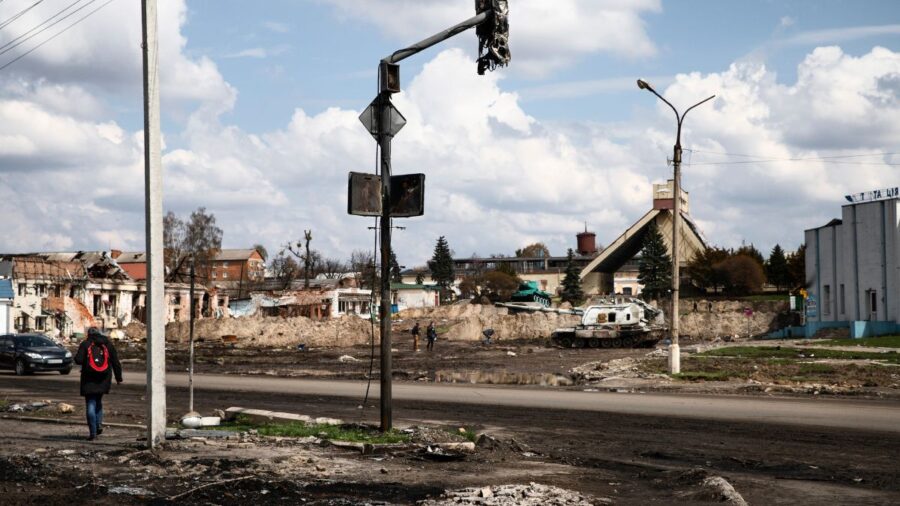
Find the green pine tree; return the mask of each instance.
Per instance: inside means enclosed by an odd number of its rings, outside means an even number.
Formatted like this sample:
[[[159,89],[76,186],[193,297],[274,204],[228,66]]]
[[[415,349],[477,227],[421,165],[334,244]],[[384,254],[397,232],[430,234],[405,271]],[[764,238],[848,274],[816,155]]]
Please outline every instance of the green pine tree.
[[[431,279],[436,282],[441,289],[443,299],[449,298],[450,288],[453,284],[455,280],[454,269],[451,252],[448,244],[444,236],[440,236],[437,240],[432,259],[428,263],[429,270],[431,271]]]
[[[766,266],[766,273],[769,283],[774,284],[779,291],[788,284],[788,263],[783,249],[777,243],[772,250]]]
[[[638,280],[643,285],[642,296],[647,300],[660,298],[668,294],[672,285],[672,263],[665,244],[655,222],[652,222],[644,238],[639,265],[639,273]]]
[[[415,281],[416,284],[420,285],[424,284],[424,277],[423,272],[419,271],[416,276]]]
[[[563,302],[568,302],[574,306],[580,305],[584,299],[584,295],[581,284],[580,274],[580,270],[574,261],[574,253],[570,247],[567,254],[567,264],[565,272],[565,276],[562,282],[562,286],[561,297]]]
[[[395,253],[392,248],[391,252],[390,263],[390,281],[393,283],[402,283],[401,269],[397,260]]]

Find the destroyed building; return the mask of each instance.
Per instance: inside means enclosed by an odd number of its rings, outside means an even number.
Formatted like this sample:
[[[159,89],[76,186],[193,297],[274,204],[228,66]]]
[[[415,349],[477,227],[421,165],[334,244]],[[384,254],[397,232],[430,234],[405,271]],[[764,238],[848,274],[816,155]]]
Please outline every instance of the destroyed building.
[[[335,278],[318,277],[307,281],[299,279],[290,281],[269,278],[254,284],[254,288],[247,298],[231,299],[229,307],[232,316],[304,316],[312,319],[335,318],[348,314],[353,314],[366,317],[370,315],[373,307],[371,290],[359,288],[354,276],[340,276]]]
[[[108,329],[120,329],[134,321],[145,322],[146,282],[135,280],[106,252],[80,252],[39,253],[0,255],[0,264],[9,271],[13,294],[13,299],[9,309],[12,330],[18,332],[41,332],[56,337],[70,337],[83,333],[92,326]],[[182,321],[189,319],[189,285],[169,282],[166,286],[167,321]],[[221,317],[227,315],[227,297],[220,297],[215,291],[199,286],[195,290],[198,317]]]

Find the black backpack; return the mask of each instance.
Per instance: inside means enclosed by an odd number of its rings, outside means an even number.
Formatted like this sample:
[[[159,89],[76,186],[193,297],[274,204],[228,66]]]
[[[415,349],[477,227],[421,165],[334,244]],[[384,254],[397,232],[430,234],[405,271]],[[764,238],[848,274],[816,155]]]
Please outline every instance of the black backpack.
[[[87,362],[90,371],[100,374],[105,373],[109,367],[109,351],[106,345],[92,342],[87,346]]]

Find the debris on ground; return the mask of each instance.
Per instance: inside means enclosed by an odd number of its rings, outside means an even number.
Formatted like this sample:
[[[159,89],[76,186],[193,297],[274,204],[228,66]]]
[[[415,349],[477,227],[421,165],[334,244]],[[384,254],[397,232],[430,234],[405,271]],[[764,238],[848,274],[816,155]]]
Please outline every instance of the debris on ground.
[[[573,491],[532,482],[526,485],[519,484],[501,485],[486,487],[475,487],[449,491],[439,498],[419,502],[421,506],[470,505],[508,506],[551,506],[574,505],[595,505],[612,504],[612,500],[604,497],[593,497]]]
[[[659,356],[659,351],[665,355],[665,350],[657,349],[640,358],[627,357],[605,361],[596,361],[585,363],[570,370],[572,377],[577,381],[585,383],[597,382],[613,378],[665,379],[669,379],[667,375],[648,372],[639,366],[644,359]]]
[[[707,489],[715,495],[715,499],[719,502],[724,502],[733,506],[748,506],[746,501],[742,497],[727,480],[720,476],[709,476],[702,482],[702,486]]]

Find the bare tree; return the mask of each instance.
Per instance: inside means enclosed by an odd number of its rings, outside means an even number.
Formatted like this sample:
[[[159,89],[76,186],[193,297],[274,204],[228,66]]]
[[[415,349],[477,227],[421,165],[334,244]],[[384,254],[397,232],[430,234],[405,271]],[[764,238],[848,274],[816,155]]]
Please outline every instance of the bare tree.
[[[168,211],[163,220],[163,226],[164,262],[167,279],[170,273],[175,273],[185,255],[184,249],[185,237],[185,223],[171,211]]]
[[[270,265],[274,277],[278,280],[280,285],[283,290],[289,288],[292,282],[300,274],[300,265],[290,256],[286,255],[283,249],[277,256],[273,258]]]
[[[309,284],[310,274],[316,270],[318,262],[321,262],[321,254],[315,251],[311,251],[309,246],[312,239],[312,235],[311,230],[304,230],[305,252],[303,251],[304,245],[299,241],[293,243],[289,243],[284,247],[302,262],[304,270],[304,285],[308,290]]]
[[[342,260],[335,258],[326,258],[321,260],[318,266],[317,273],[323,274],[326,279],[337,279],[348,270],[347,266]]]
[[[353,271],[359,287],[364,288],[374,289],[380,286],[380,279],[378,267],[375,262],[374,254],[370,251],[362,250],[356,250],[352,252],[349,262],[349,268]]]
[[[212,265],[214,260],[221,248],[223,232],[216,224],[216,219],[213,213],[207,213],[205,207],[199,207],[196,211],[192,212],[188,221],[183,221],[170,211],[164,219],[164,244],[169,251],[169,255],[165,262],[169,270],[166,277],[169,281],[182,279],[186,274],[186,267],[193,257],[197,270],[200,274],[201,279],[209,279]]]

